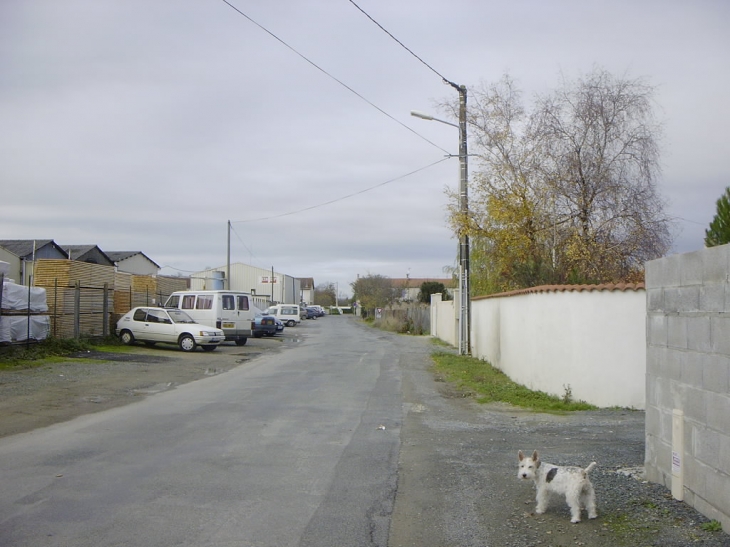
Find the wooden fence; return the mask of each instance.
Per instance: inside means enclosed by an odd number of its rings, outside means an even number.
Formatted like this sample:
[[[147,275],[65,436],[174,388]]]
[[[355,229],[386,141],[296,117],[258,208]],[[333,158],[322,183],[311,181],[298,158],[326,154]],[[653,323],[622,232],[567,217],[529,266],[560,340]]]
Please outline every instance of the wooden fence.
[[[34,280],[35,286],[45,288],[51,321],[51,335],[60,338],[87,336],[104,336],[113,334],[116,320],[133,307],[149,305],[162,305],[171,292],[187,289],[187,279],[158,276],[144,276],[115,271],[114,267],[68,260],[57,260],[43,259],[36,262]]]

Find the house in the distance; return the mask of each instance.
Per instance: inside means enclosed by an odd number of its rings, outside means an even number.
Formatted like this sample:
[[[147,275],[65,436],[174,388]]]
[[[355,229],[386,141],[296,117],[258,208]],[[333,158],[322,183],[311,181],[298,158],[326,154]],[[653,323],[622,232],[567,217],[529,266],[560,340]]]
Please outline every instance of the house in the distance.
[[[0,240],[0,259],[9,263],[9,272],[6,278],[14,280],[16,284],[27,285],[32,284],[34,260],[43,259],[68,259],[67,253],[51,239],[44,240]]]
[[[310,277],[308,278],[298,278],[300,285],[300,302],[308,304],[314,303],[314,294],[315,290],[314,283],[314,279]]]
[[[88,263],[105,265],[110,266],[114,266],[114,261],[96,245],[61,245],[68,255],[69,259]]]
[[[390,278],[391,286],[400,291],[400,302],[417,302],[421,286],[425,282],[433,282],[442,283],[445,287],[448,293],[453,297],[454,290],[457,286],[457,281],[452,278],[412,278],[408,277],[404,278]]]
[[[145,255],[139,251],[107,251],[106,255],[113,261],[116,266],[118,271],[139,275],[159,275],[160,266]]]

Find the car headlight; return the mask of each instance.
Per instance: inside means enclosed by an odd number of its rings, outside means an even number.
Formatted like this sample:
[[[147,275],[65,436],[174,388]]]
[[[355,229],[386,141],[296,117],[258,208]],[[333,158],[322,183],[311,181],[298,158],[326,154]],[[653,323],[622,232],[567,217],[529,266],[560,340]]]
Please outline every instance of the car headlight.
[[[200,331],[200,336],[216,336],[217,334],[217,332],[213,331]]]

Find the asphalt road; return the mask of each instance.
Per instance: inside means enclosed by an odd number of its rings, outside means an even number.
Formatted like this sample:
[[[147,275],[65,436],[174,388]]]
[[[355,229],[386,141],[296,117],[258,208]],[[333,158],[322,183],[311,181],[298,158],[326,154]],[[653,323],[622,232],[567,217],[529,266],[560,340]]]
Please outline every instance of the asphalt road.
[[[377,331],[349,317],[327,317],[292,329],[295,338],[219,374],[156,393],[134,403],[0,439],[0,547],[166,546],[227,547],[333,546],[426,547],[637,546],[642,545],[727,547],[728,534],[701,532],[698,513],[671,499],[664,488],[644,483],[619,472],[643,464],[644,413],[621,410],[606,410],[561,416],[540,415],[507,407],[478,405],[434,377],[429,356],[434,347],[427,338],[403,336]],[[590,475],[597,490],[599,518],[572,526],[566,505],[556,500],[545,515],[535,516],[533,487],[517,480],[516,451],[538,448],[550,463],[580,465],[596,460],[599,467]],[[239,355],[242,349],[231,345],[212,353],[183,354],[180,358],[223,361]],[[178,352],[164,351],[168,359]]]
[[[399,365],[401,337],[385,334],[345,318],[329,317],[306,324],[306,338],[290,350],[265,354],[223,374],[190,383],[132,404],[0,440],[0,546],[204,546],[385,545],[396,486],[402,408]]]

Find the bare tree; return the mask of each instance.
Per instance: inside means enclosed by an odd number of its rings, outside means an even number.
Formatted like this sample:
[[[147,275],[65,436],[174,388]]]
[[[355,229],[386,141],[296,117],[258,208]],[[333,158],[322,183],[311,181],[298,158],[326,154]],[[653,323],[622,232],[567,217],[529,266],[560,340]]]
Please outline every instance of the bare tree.
[[[314,294],[313,303],[325,307],[333,306],[337,303],[336,286],[334,282],[326,282],[315,287]]]
[[[393,303],[397,298],[400,293],[400,289],[394,288],[390,277],[374,274],[368,274],[367,276],[361,277],[351,284],[354,293],[353,300],[359,300],[363,309],[370,310],[380,307],[385,307]]]
[[[665,204],[658,191],[656,182],[660,173],[658,140],[661,134],[661,126],[654,118],[652,106],[653,88],[642,81],[617,78],[602,70],[595,70],[585,78],[574,83],[566,82],[550,96],[538,100],[531,131],[541,153],[542,178],[554,207],[553,213],[560,238],[564,267],[594,281],[617,281],[635,278],[643,272],[644,261],[664,255],[671,244],[670,219],[663,211]]]
[[[465,228],[473,240],[472,286],[490,292],[550,282],[598,282],[635,280],[643,276],[643,262],[663,255],[670,246],[670,223],[657,189],[660,125],[654,121],[651,105],[653,89],[639,80],[618,79],[601,70],[594,70],[587,78],[564,83],[560,89],[536,100],[532,112],[527,113],[515,83],[507,75],[495,84],[472,92],[469,119],[471,151],[478,151],[480,164],[470,185],[471,199],[468,219],[459,212],[455,195],[449,217],[455,231]]]

